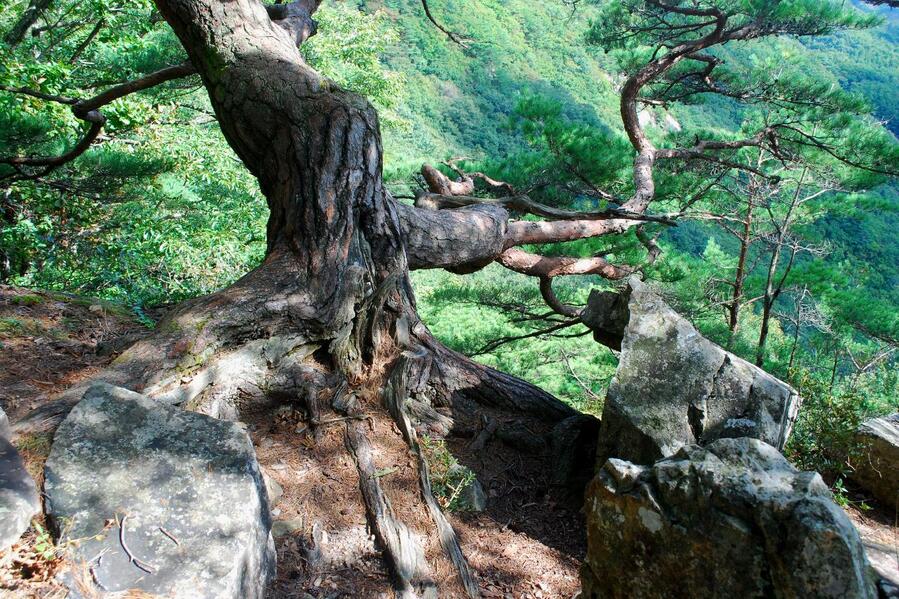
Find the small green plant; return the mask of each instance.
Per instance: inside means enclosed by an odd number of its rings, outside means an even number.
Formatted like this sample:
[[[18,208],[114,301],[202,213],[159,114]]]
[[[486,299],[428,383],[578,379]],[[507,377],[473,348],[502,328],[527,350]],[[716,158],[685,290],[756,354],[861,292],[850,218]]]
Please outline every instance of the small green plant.
[[[34,433],[21,436],[15,442],[17,449],[21,452],[45,457],[49,455],[53,437],[51,433]]]
[[[34,552],[40,558],[46,561],[53,561],[57,556],[57,548],[53,541],[52,537],[48,531],[35,519],[32,524],[36,534],[34,545]]]
[[[842,507],[846,508],[851,506],[864,511],[873,509],[864,501],[855,501],[850,498],[850,494],[842,478],[838,478],[831,487],[835,502]]]
[[[842,478],[838,478],[835,482],[832,487],[833,496],[836,503],[842,507],[846,508],[852,503],[848,497],[846,488]]]
[[[13,318],[0,318],[0,337],[5,336],[9,337],[21,334],[24,329],[24,325],[20,320]]]
[[[55,329],[49,329],[44,326],[41,321],[33,318],[17,318],[7,317],[5,318],[0,318],[0,338],[10,338],[20,336],[47,336],[58,339],[66,337],[63,332]]]
[[[816,377],[806,371],[797,371],[792,378],[793,384],[799,388],[803,401],[792,433],[787,445],[785,454],[799,469],[819,472],[830,485],[836,502],[843,507],[852,506],[863,511],[871,508],[863,501],[853,500],[844,482],[852,473],[852,464],[867,459],[868,448],[859,439],[857,432],[860,423],[870,417],[895,411],[897,406],[890,390],[894,384],[893,379],[887,377],[881,380],[874,377],[866,383],[863,379],[855,384],[842,384],[832,385],[826,378]]]
[[[429,466],[432,491],[438,502],[446,510],[454,512],[466,511],[472,509],[463,492],[477,479],[474,472],[459,463],[446,446],[445,441],[422,436],[421,444]]]
[[[148,315],[147,315],[142,306],[136,305],[133,310],[138,322],[145,327],[149,329],[153,329],[156,325],[156,321]]]
[[[42,302],[42,298],[37,295],[29,295],[25,295],[15,296],[11,298],[11,303],[21,306],[31,306],[36,305]]]
[[[803,402],[787,447],[787,455],[800,469],[818,471],[827,480],[839,480],[849,474],[849,459],[855,446],[855,431],[865,415],[865,397],[851,389],[832,390],[825,381],[800,373],[796,380],[802,390]]]

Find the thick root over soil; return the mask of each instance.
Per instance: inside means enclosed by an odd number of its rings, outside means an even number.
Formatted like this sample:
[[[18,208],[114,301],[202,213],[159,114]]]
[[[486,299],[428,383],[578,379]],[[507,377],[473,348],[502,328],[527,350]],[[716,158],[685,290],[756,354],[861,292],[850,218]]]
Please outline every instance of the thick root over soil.
[[[522,444],[548,448],[552,427],[577,413],[544,392],[524,382],[472,362],[435,341],[424,326],[408,313],[396,317],[388,298],[365,306],[369,319],[355,319],[356,329],[331,339],[314,339],[303,326],[294,326],[279,312],[261,319],[257,299],[239,307],[233,299],[259,297],[233,288],[183,306],[161,322],[155,335],[130,348],[95,378],[139,391],[162,402],[223,419],[255,421],[285,405],[303,414],[310,443],[318,443],[335,428],[343,429],[343,450],[355,465],[356,484],[368,527],[392,576],[394,589],[400,597],[480,597],[479,583],[463,552],[457,535],[434,496],[427,459],[419,440],[420,433],[437,440],[450,435],[475,438],[472,448],[479,452],[489,435],[513,443],[526,437]],[[66,391],[59,400],[40,408],[15,425],[18,435],[55,428],[87,387],[83,385]],[[308,522],[304,558],[310,566],[326,572],[329,568],[321,530],[341,530],[342,524],[320,511]],[[378,340],[363,372],[350,376],[334,355],[340,349],[363,353],[352,341],[362,320],[369,329],[365,332]],[[388,326],[377,320],[382,312],[395,315]],[[476,432],[462,423],[491,422]],[[518,421],[518,430],[502,430],[502,422]],[[531,422],[531,429],[522,433],[522,422]],[[477,417],[486,409],[494,416]]]

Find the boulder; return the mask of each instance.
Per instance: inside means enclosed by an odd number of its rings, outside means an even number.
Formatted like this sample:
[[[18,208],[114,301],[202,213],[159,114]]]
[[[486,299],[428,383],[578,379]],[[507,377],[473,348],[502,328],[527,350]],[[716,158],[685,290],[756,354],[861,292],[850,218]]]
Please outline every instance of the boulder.
[[[265,485],[249,437],[237,424],[163,405],[139,394],[105,384],[91,386],[57,431],[45,471],[46,510],[51,524],[60,538],[81,540],[69,546],[75,561],[84,563],[99,594],[130,590],[173,598],[261,598],[275,571],[275,557]]]
[[[29,526],[31,519],[40,511],[41,506],[36,486],[17,450],[6,437],[0,436],[0,551],[7,549],[19,539]]]
[[[582,572],[585,599],[604,599],[802,597],[854,599],[874,599],[878,592],[858,534],[818,474],[796,471],[776,449],[754,438],[720,439],[704,447],[693,445],[681,447],[676,454],[647,467],[616,459],[608,460],[587,489],[588,553]]]
[[[599,465],[612,456],[646,465],[673,454],[682,446],[694,443],[704,445],[720,438],[748,436],[759,439],[782,450],[798,413],[800,399],[791,387],[706,339],[685,319],[679,315],[645,284],[632,277],[623,297],[627,299],[627,313],[623,314],[622,301],[600,292],[593,294],[585,312],[590,326],[605,339],[614,338],[618,330],[621,336],[619,366],[609,387],[603,413],[598,452]],[[602,309],[606,309],[607,319],[603,320]]]
[[[853,463],[854,468],[853,479],[866,489],[890,511],[899,508],[899,412],[885,417],[871,419],[861,424],[857,430],[856,439],[858,448]]]

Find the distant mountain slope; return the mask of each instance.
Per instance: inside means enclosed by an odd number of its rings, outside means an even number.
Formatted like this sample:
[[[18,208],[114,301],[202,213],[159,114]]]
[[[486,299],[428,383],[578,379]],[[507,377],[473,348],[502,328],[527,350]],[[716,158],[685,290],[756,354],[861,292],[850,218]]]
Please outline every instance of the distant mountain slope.
[[[521,141],[507,126],[507,120],[521,96],[539,94],[559,99],[570,118],[620,130],[614,61],[597,48],[588,47],[582,41],[588,22],[595,14],[595,7],[581,2],[574,8],[560,0],[536,3],[525,0],[443,0],[429,4],[435,17],[447,28],[469,39],[466,49],[452,42],[425,18],[419,0],[364,0],[361,4],[368,12],[384,10],[401,38],[385,57],[386,64],[406,77],[403,104],[396,110],[408,126],[386,131],[387,166],[398,175],[416,169],[423,159],[435,160],[450,155],[501,156],[520,146]],[[899,11],[862,5],[885,15],[886,23],[881,27],[799,42],[785,40],[782,51],[806,57],[847,89],[864,94],[895,133],[899,127]],[[721,104],[709,104],[675,115],[685,123],[725,124],[733,118]]]
[[[452,42],[425,18],[419,0],[367,0],[362,3],[366,11],[384,10],[400,38],[384,58],[389,67],[403,74],[407,81],[398,114],[408,124],[385,131],[387,178],[403,182],[425,161],[438,161],[450,155],[504,158],[523,146],[523,140],[508,125],[508,118],[521,98],[534,93],[559,99],[570,119],[621,131],[616,86],[620,81],[613,58],[585,45],[582,38],[596,5],[577,3],[575,10],[561,0],[537,3],[524,0],[443,0],[429,2],[432,13],[446,27],[470,40],[466,49]],[[893,133],[899,132],[899,10],[875,8],[854,0],[861,9],[879,12],[886,22],[877,28],[800,41],[787,39],[760,44],[730,45],[722,50],[733,64],[785,58],[802,60],[815,75],[865,96]],[[870,204],[880,205],[876,211],[823,218],[816,230],[834,248],[828,262],[850,265],[854,285],[868,288],[886,301],[899,305],[898,274],[895,260],[899,246],[893,231],[899,215],[899,194],[895,185],[870,192]],[[708,103],[684,108],[674,115],[687,132],[696,127],[735,127],[741,118],[737,108],[726,101],[715,99]],[[699,225],[682,228],[683,238],[671,238],[680,251],[702,253],[711,228]]]
[[[409,122],[409,127],[386,132],[387,166],[418,168],[423,158],[434,160],[453,153],[477,156],[503,155],[522,142],[507,129],[507,119],[521,96],[536,93],[560,99],[570,117],[587,122],[617,125],[617,98],[610,72],[613,61],[596,48],[588,48],[580,41],[592,10],[583,6],[574,12],[561,1],[536,3],[525,0],[443,0],[431,4],[432,11],[444,26],[470,39],[467,49],[451,42],[423,16],[420,0],[370,0],[364,3],[368,11],[383,9],[395,23],[401,39],[385,59],[390,68],[402,72],[407,78],[405,103],[397,112]]]
[[[837,34],[826,38],[807,40],[804,44],[825,67],[835,74],[844,88],[864,95],[872,104],[878,117],[885,120],[888,128],[895,134],[899,135],[899,9],[891,9],[886,7],[874,8],[855,0],[855,4],[863,10],[875,11],[885,19],[885,23],[875,29]]]

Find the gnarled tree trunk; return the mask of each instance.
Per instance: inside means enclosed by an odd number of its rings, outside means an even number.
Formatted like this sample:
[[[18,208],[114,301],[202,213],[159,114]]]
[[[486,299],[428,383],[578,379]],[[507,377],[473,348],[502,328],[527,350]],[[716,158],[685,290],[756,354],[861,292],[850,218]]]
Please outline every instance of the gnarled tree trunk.
[[[447,417],[436,410],[460,401],[533,414],[549,424],[574,415],[574,411],[536,387],[472,362],[437,343],[417,316],[409,276],[409,260],[417,267],[461,267],[487,264],[504,250],[507,213],[500,207],[478,207],[434,212],[398,205],[383,186],[381,137],[376,112],[366,100],[325,80],[303,61],[296,46],[315,30],[311,15],[318,3],[310,0],[288,4],[277,23],[258,0],[157,0],[158,7],[181,41],[204,84],[227,140],[257,179],[270,208],[267,255],[261,265],[225,290],[182,304],[160,324],[154,336],[131,347],[98,377],[170,403],[231,420],[265,403],[287,399],[303,403],[314,428],[331,409],[348,417],[346,445],[357,463],[360,490],[374,532],[395,575],[396,587],[401,596],[416,596],[434,584],[419,539],[436,535],[459,576],[459,585],[472,597],[479,591],[453,533],[431,496],[426,464],[417,443],[414,425],[446,426]],[[420,486],[402,500],[417,500],[433,518],[433,529],[421,530],[399,520],[373,469],[379,439],[369,439],[366,427],[351,418],[364,414],[393,420],[416,460]],[[41,410],[17,424],[20,432],[56,421],[83,393],[83,387],[70,390],[53,412]],[[440,236],[416,234],[427,230]]]

